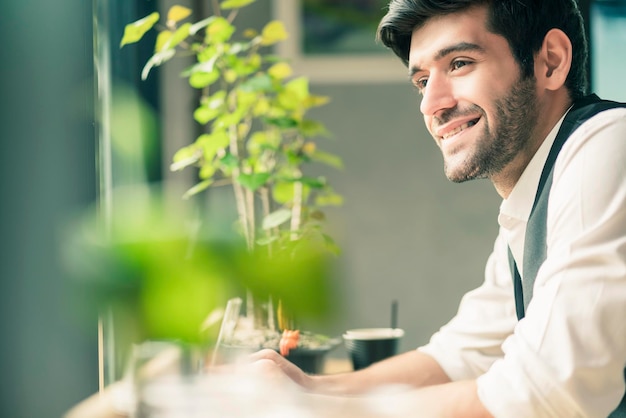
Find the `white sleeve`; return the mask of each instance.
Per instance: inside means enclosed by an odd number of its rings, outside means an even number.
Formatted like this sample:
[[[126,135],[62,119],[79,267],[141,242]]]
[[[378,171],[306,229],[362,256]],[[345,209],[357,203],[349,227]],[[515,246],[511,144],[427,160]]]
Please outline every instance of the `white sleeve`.
[[[456,316],[432,336],[428,344],[417,349],[433,357],[452,380],[473,379],[486,372],[494,362],[503,355],[501,346],[506,337],[510,335],[517,322],[512,282],[508,261],[508,248],[501,232],[496,239],[493,252],[489,257],[486,265],[484,282],[481,286],[465,294],[462,299]]]

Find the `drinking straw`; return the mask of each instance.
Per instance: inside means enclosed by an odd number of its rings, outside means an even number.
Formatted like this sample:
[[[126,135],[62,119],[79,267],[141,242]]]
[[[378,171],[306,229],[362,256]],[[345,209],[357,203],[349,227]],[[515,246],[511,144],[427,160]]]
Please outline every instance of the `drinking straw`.
[[[398,306],[398,302],[395,298],[392,302],[391,309],[391,328],[393,329],[397,328],[397,324]]]

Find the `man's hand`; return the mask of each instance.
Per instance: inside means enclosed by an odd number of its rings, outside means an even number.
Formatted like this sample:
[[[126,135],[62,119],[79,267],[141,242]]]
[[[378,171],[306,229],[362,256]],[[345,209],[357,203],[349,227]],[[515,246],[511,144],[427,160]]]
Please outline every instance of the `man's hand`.
[[[270,349],[264,349],[250,355],[249,359],[252,363],[253,369],[259,372],[264,373],[271,377],[278,379],[286,377],[304,389],[309,390],[313,390],[313,381],[312,377],[308,375],[295,365],[287,360],[281,355],[275,351]]]

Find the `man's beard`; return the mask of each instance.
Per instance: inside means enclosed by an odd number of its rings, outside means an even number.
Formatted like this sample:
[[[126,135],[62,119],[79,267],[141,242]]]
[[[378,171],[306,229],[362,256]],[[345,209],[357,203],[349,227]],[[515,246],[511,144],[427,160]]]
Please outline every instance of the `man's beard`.
[[[491,132],[484,110],[474,104],[466,113],[478,112],[483,115],[484,126],[482,135],[477,141],[473,151],[459,166],[449,167],[444,158],[444,171],[449,180],[459,183],[480,178],[488,178],[498,173],[506,167],[529,143],[538,115],[535,87],[537,82],[534,77],[527,77],[518,79],[507,95],[495,101],[496,116],[495,125],[495,130]]]

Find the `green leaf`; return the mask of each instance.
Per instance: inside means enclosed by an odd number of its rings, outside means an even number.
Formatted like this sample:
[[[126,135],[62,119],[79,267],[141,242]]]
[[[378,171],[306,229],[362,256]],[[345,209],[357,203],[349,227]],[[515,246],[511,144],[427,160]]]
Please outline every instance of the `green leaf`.
[[[269,46],[281,41],[288,39],[288,34],[285,28],[283,22],[275,20],[270,22],[262,29],[261,38],[261,46]]]
[[[199,193],[200,192],[206,190],[213,182],[212,178],[201,182],[195,185],[185,192],[183,196],[183,199],[188,199],[192,196]]]
[[[318,206],[339,206],[343,205],[343,197],[340,195],[333,192],[329,192],[317,195],[315,199],[315,204]]]
[[[237,177],[236,181],[243,186],[248,189],[252,191],[256,190],[262,186],[268,181],[271,176],[271,173],[256,173],[250,174],[242,173]]]
[[[299,179],[295,179],[291,180],[280,181],[276,182],[272,188],[272,197],[274,201],[280,204],[285,204],[294,200],[295,195],[294,186],[294,182],[299,181]],[[310,193],[310,188],[307,184],[303,184],[302,189],[302,197],[305,202],[307,200]]]
[[[208,72],[196,72],[192,74],[189,78],[189,84],[194,88],[198,89],[202,89],[214,83],[218,80],[220,75],[219,71],[215,70]]]
[[[286,90],[294,94],[301,100],[306,100],[309,96],[309,80],[305,77],[298,77],[288,82],[285,86]]]
[[[254,92],[271,91],[272,87],[272,81],[270,77],[266,74],[258,74],[240,85],[240,89],[245,92]]]
[[[197,143],[203,148],[204,156],[205,161],[211,161],[216,156],[218,151],[228,146],[229,142],[228,135],[222,131],[218,131],[210,134],[203,134],[198,138]]]
[[[291,66],[284,62],[279,62],[269,67],[268,72],[271,76],[280,80],[284,79],[292,75],[293,71]]]
[[[226,168],[232,169],[237,167],[239,162],[237,158],[233,155],[231,153],[227,153],[226,155],[219,160],[221,165]]]
[[[213,163],[205,162],[200,169],[199,173],[199,177],[204,180],[212,178],[215,173],[216,169],[216,168]]]
[[[199,124],[204,125],[211,121],[221,113],[221,111],[217,109],[212,109],[206,106],[201,106],[196,109],[193,114],[194,120],[196,120]]]
[[[293,182],[286,182],[282,181],[280,182],[276,182],[272,188],[272,196],[275,202],[281,204],[285,204],[293,200],[294,196],[294,187]]]
[[[207,26],[214,20],[216,19],[216,16],[211,16],[195,23],[191,26],[189,31],[190,35],[195,35],[198,31]]]
[[[175,50],[171,49],[167,49],[157,53],[152,56],[146,64],[143,69],[141,75],[141,80],[146,80],[148,76],[150,71],[153,67],[158,66],[162,64],[170,59],[175,56]]]
[[[299,125],[299,129],[303,136],[307,137],[322,136],[328,137],[329,133],[326,128],[322,123],[307,119],[303,119]]]
[[[343,168],[343,163],[340,157],[336,155],[327,152],[316,150],[308,156],[314,161],[320,162],[329,166],[339,169]]]
[[[291,219],[292,215],[291,210],[285,209],[280,209],[271,213],[264,218],[262,222],[262,229],[266,230],[277,227]]]
[[[185,23],[177,29],[170,39],[167,41],[166,47],[170,48],[174,48],[189,36],[191,25],[191,23]]]
[[[125,26],[124,34],[120,44],[120,48],[127,44],[138,42],[142,38],[144,34],[152,28],[158,21],[160,16],[158,12],[154,12],[149,15],[141,19],[129,24]]]
[[[256,0],[225,0],[220,4],[220,8],[224,10],[237,8],[241,8],[250,4],[254,3]]]
[[[288,117],[281,117],[277,118],[264,118],[264,121],[269,124],[284,129],[297,127],[298,125],[298,121],[292,118]]]
[[[325,247],[328,251],[337,256],[341,254],[341,249],[330,236],[326,234],[322,234],[324,241]]]
[[[196,163],[202,155],[202,153],[195,144],[180,149],[175,153],[173,158],[173,162],[170,167],[170,171],[177,171],[181,170],[186,167],[192,165]]]
[[[181,73],[181,77],[190,77],[192,74],[200,72],[207,73],[213,72],[215,69],[215,63],[219,55],[215,54],[209,59],[205,61],[202,61],[186,69]]]
[[[313,188],[318,189],[326,187],[327,183],[327,182],[325,178],[320,176],[316,178],[312,177],[304,176],[298,179],[299,182],[300,180],[303,184]]]
[[[305,100],[305,105],[307,108],[316,107],[322,106],[330,102],[330,98],[327,96],[323,96],[309,95]]]
[[[157,53],[163,50],[167,42],[171,37],[173,33],[173,32],[167,30],[160,32],[157,36],[155,46],[155,53]]]
[[[211,21],[208,25],[206,31],[206,42],[210,44],[223,43],[229,40],[232,35],[235,31],[235,28],[229,21],[222,17],[218,17]]]
[[[182,20],[191,15],[192,11],[191,9],[178,5],[174,5],[168,10],[167,18],[168,24],[172,23],[176,23]]]

